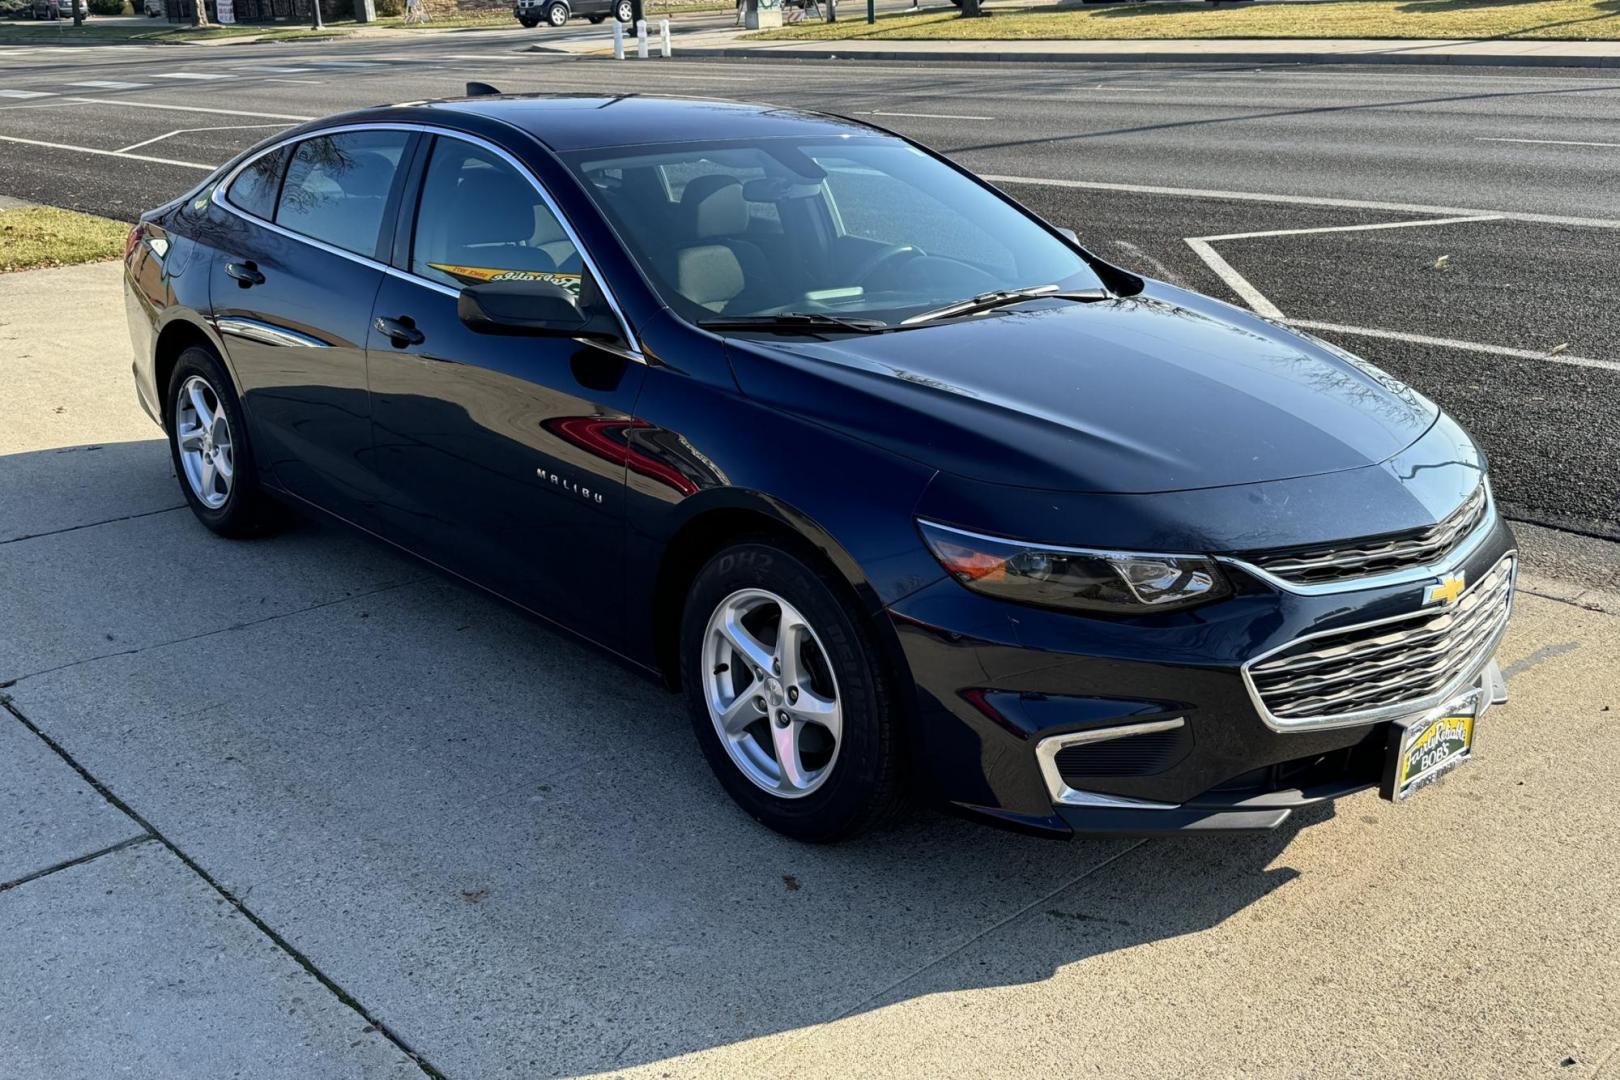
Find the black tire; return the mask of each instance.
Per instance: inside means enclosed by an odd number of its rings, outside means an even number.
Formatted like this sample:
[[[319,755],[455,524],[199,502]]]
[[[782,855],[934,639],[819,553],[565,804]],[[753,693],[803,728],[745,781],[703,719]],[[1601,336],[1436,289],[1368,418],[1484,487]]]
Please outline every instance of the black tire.
[[[851,601],[844,599],[842,584],[807,553],[798,554],[772,537],[741,541],[715,554],[696,575],[689,590],[681,624],[680,651],[682,680],[694,731],[705,757],[730,796],[756,820],[780,833],[805,842],[827,843],[855,836],[891,816],[902,802],[898,717],[892,679],[882,663],[871,631]],[[704,644],[710,618],[727,598],[743,589],[763,589],[790,603],[805,619],[818,640],[833,678],[842,715],[842,735],[824,782],[800,797],[788,798],[769,792],[748,777],[728,753],[709,711],[704,675]]]
[[[211,349],[195,346],[184,351],[178,359],[165,392],[164,423],[177,480],[192,511],[203,525],[222,536],[241,538],[259,535],[272,529],[280,517],[276,503],[261,489],[251,450],[245,418],[224,365]],[[207,506],[192,486],[183,463],[177,431],[181,412],[179,400],[183,388],[193,377],[204,380],[226,418],[231,438],[232,477],[222,506]]]
[[[569,10],[567,5],[559,0],[555,0],[545,8],[545,20],[552,28],[559,28],[567,24],[569,16]]]
[[[614,9],[614,16],[616,20],[622,23],[628,24],[632,22],[634,10],[631,0],[618,0]]]
[[[592,25],[597,25],[603,22],[606,16],[598,15],[593,15],[588,17],[588,22]]]

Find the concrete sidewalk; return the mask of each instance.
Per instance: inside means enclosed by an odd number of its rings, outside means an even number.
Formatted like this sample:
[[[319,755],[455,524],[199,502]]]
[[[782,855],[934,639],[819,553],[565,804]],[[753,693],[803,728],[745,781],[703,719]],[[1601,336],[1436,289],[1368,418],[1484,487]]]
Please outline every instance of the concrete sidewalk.
[[[1013,62],[1044,63],[1068,61],[1098,63],[1385,64],[1580,67],[1620,67],[1620,41],[1344,39],[1059,40],[940,40],[848,39],[832,41],[758,40],[733,27],[682,34],[674,53],[678,57],[821,60],[909,60],[929,62]],[[603,55],[602,43],[581,39],[552,46],[531,46],[534,51],[564,51],[584,55]]]
[[[1482,721],[1480,760],[1401,808],[1362,793],[1272,834],[1155,841],[1039,842],[920,810],[883,833],[831,849],[795,845],[760,828],[725,799],[696,750],[678,701],[491,600],[346,532],[307,524],[252,543],[214,538],[181,507],[164,442],[134,403],[116,263],[0,276],[0,341],[10,373],[0,426],[0,1074],[53,1080],[383,1077],[517,1080],[606,1074],[652,1078],[1175,1076],[1602,1077],[1620,1045],[1620,822],[1613,779],[1620,769],[1620,618],[1593,609],[1588,570],[1576,570],[1567,602],[1524,593],[1501,653],[1514,700]],[[1596,554],[1537,564],[1554,576]],[[59,297],[76,297],[74,319],[61,320]]]

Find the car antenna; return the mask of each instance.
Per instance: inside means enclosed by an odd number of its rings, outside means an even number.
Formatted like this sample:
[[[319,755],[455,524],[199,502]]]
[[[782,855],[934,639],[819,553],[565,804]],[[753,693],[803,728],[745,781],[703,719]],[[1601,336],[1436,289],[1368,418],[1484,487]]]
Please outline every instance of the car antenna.
[[[466,97],[499,95],[503,92],[488,83],[476,81],[468,81],[465,86]]]

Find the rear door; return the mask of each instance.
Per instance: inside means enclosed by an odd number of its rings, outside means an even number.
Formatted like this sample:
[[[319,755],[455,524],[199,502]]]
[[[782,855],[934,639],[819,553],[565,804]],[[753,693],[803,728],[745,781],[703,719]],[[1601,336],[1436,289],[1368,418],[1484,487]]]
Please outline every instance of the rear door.
[[[574,238],[526,170],[492,146],[438,134],[425,154],[416,197],[401,224],[395,271],[381,284],[367,355],[378,463],[386,493],[381,509],[389,534],[452,569],[610,646],[622,638],[625,437],[646,367],[624,353],[573,339],[476,334],[459,320],[456,304],[461,287],[495,279],[547,279],[579,293],[587,268]]]
[[[378,487],[371,452],[370,406],[366,381],[365,347],[373,302],[381,285],[399,192],[416,134],[400,129],[358,129],[317,136],[273,150],[252,162],[234,178],[221,196],[228,211],[210,286],[214,316],[242,392],[254,447],[261,467],[280,485],[328,510],[368,523]]]

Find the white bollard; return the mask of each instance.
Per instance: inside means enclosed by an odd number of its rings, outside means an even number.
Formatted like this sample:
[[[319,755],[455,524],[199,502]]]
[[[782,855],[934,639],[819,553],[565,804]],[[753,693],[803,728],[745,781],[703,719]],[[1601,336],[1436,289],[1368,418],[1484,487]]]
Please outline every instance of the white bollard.
[[[636,20],[637,52],[638,59],[647,59],[649,56],[648,33],[645,19]]]
[[[663,58],[669,58],[672,54],[670,21],[667,17],[660,21],[660,30],[662,53]]]
[[[625,60],[625,53],[623,35],[623,24],[614,18],[613,23],[613,55],[616,60]]]

